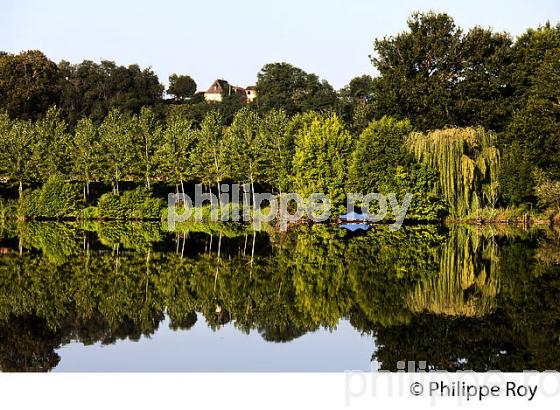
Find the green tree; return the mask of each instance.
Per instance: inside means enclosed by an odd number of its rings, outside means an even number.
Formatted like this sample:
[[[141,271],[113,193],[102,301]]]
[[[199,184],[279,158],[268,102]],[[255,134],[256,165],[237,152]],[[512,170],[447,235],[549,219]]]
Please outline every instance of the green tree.
[[[348,175],[348,187],[349,191],[366,195],[370,193],[379,192],[385,194],[394,193],[399,199],[410,193],[413,197],[405,217],[410,220],[440,220],[444,209],[444,203],[440,199],[437,189],[437,173],[428,166],[416,163],[406,147],[406,141],[413,128],[408,120],[397,120],[388,116],[381,119],[372,121],[359,137],[352,158]]]
[[[255,194],[254,183],[263,179],[265,172],[265,168],[262,162],[264,158],[261,151],[261,145],[258,136],[258,130],[260,119],[257,113],[247,108],[242,108],[236,115],[232,124],[225,132],[223,142],[223,163],[225,167],[227,175],[237,182],[250,183],[253,199]]]
[[[381,187],[390,185],[394,178],[398,167],[407,164],[409,160],[409,155],[406,151],[404,143],[408,135],[412,130],[412,126],[408,120],[399,121],[388,116],[381,119],[372,121],[359,137],[353,155],[348,176],[348,185],[354,192],[366,194],[373,192],[380,192]]]
[[[543,170],[554,179],[560,179],[560,99],[558,91],[560,86],[560,47],[547,51],[543,60],[533,76],[531,86],[527,92],[528,97],[525,105],[515,113],[506,133],[506,141],[512,142],[518,141],[529,161]]]
[[[406,142],[408,148],[414,155],[417,161],[439,172],[438,190],[446,201],[452,216],[467,216],[486,206],[494,207],[497,203],[499,190],[498,179],[498,173],[500,161],[500,153],[496,146],[496,133],[486,131],[481,127],[472,128],[453,128],[438,130],[425,134],[416,132],[411,134]]]
[[[358,77],[353,78],[351,82],[339,91],[340,101],[340,106],[339,110],[346,123],[351,127],[352,131],[359,133],[366,128],[370,121],[375,117],[376,113],[375,101],[376,85],[374,78],[368,75],[363,75]]]
[[[256,101],[260,110],[267,111],[273,108],[279,109],[283,109],[290,115],[299,112],[310,110],[325,110],[334,108],[336,103],[336,93],[326,81],[322,81],[314,74],[309,74],[302,70],[287,63],[273,63],[265,65],[257,75],[256,91],[257,95]]]
[[[516,205],[523,205],[533,200],[534,194],[533,192],[535,183],[533,175],[535,168],[534,163],[529,160],[527,153],[518,141],[514,141],[510,146],[503,150],[503,159],[501,162],[499,172],[499,181],[500,189],[503,198],[507,204]]]
[[[192,157],[196,175],[199,180],[204,184],[210,186],[215,183],[219,184],[222,180],[224,176],[223,164],[221,163],[222,159],[222,137],[223,133],[222,116],[218,111],[214,110],[207,113],[203,120],[199,129],[196,134],[196,145]]]
[[[380,111],[400,119],[411,118],[420,129],[438,128],[454,123],[454,118],[448,113],[448,107],[453,107],[453,97],[447,90],[449,86],[457,82],[461,62],[460,48],[462,32],[449,15],[430,13],[426,14],[416,13],[407,20],[409,32],[404,32],[394,37],[388,37],[375,41],[376,55],[371,60],[380,73],[377,81]]]
[[[119,183],[123,177],[131,175],[134,166],[137,159],[135,147],[133,129],[130,118],[116,110],[112,110],[107,116],[99,128],[99,135],[102,148],[104,168],[103,179],[107,182],[111,182],[113,188],[113,192],[118,195],[119,191]]]
[[[71,134],[67,132],[67,126],[65,121],[61,119],[60,110],[55,107],[50,107],[44,117],[35,122],[35,130],[36,136],[33,148],[33,157],[31,161],[35,166],[35,173],[38,180],[43,183],[47,181],[51,176],[56,174],[66,178],[69,174],[70,170],[70,146]]]
[[[291,175],[291,164],[293,153],[293,140],[290,145],[289,121],[288,117],[283,110],[272,109],[261,118],[258,125],[258,130],[256,138],[256,144],[259,150],[260,161],[262,169],[262,182],[269,184],[272,188],[281,191],[287,188],[286,183],[289,179]]]
[[[193,96],[196,91],[197,87],[196,82],[188,75],[182,75],[172,74],[169,78],[169,87],[167,91],[169,95],[170,94],[174,96],[176,100],[182,101]]]
[[[516,40],[512,47],[511,54],[511,61],[512,65],[509,75],[509,81],[513,90],[513,98],[511,102],[515,109],[522,109],[526,104],[529,92],[533,84],[539,68],[545,59],[545,55],[550,51],[560,49],[560,24],[553,26],[549,23],[534,29],[530,28],[520,36]]]
[[[512,61],[511,49],[512,41],[511,36],[507,33],[498,33],[477,26],[468,31],[462,38],[461,51],[463,58],[461,69],[457,83],[452,91],[454,99],[456,123],[462,126],[470,126],[479,125],[494,131],[502,131],[511,118],[511,112],[513,88],[509,81]]]
[[[228,91],[224,91],[222,94],[222,100],[218,104],[218,109],[221,115],[222,119],[224,125],[231,125],[236,115],[246,104],[246,97],[237,92],[233,93],[228,93]]]
[[[100,123],[111,110],[116,109],[126,114],[139,113],[143,106],[158,107],[162,101],[164,87],[160,83],[158,77],[150,68],[142,69],[137,65],[121,66],[112,61],[103,61],[96,63],[85,59],[83,62],[75,65],[63,61],[58,65],[62,76],[66,79],[63,83],[61,107],[72,126],[78,119],[86,116],[92,118],[96,123]]]
[[[549,208],[553,209],[560,216],[560,181],[553,181],[545,177],[538,184],[535,188],[535,194],[539,200],[539,204],[543,209]]]
[[[350,122],[353,131],[358,134],[362,132],[368,125],[377,115],[376,107],[374,103],[363,101],[359,101],[352,107],[352,116]]]
[[[343,88],[340,92],[341,97],[350,99],[355,100],[364,100],[369,101],[374,99],[375,93],[375,81],[371,76],[367,75],[362,75],[352,79],[347,86]]]
[[[2,161],[0,161],[0,176],[5,177],[7,173],[6,168],[7,163],[5,157],[4,157],[6,149],[6,142],[8,142],[10,130],[11,132],[12,123],[6,111],[2,111],[4,112],[0,112],[0,137],[2,142],[0,145],[0,157],[2,157]]]
[[[304,125],[295,137],[295,152],[293,160],[293,186],[296,192],[305,198],[314,193],[323,193],[329,197],[334,206],[341,205],[345,198],[345,186],[348,168],[353,148],[353,139],[350,133],[346,130],[338,117],[334,114],[322,119],[316,118],[309,124]]]
[[[482,125],[490,129],[501,130],[509,118],[509,97],[511,93],[504,71],[508,70],[510,38],[507,34],[495,33],[476,27],[465,35],[448,14],[424,13],[414,13],[408,20],[409,31],[375,41],[375,55],[371,60],[381,75],[376,80],[376,105],[379,112],[401,119],[410,118],[414,125],[423,130],[441,128],[447,125]]]
[[[20,198],[22,200],[24,184],[30,183],[33,179],[34,164],[32,162],[33,147],[35,143],[36,137],[34,126],[30,121],[18,120],[11,122],[8,119],[6,114],[0,114],[0,124],[2,124],[0,138],[2,138],[0,145],[1,167],[9,181],[15,182],[18,186]]]
[[[179,192],[179,184],[184,195],[184,180],[194,179],[196,170],[192,162],[193,152],[196,145],[197,132],[192,128],[192,122],[180,115],[175,114],[168,117],[163,135],[163,140],[156,152],[157,163],[159,172],[167,182],[176,185],[176,192]]]
[[[137,152],[137,156],[140,160],[141,170],[148,190],[157,168],[155,151],[162,138],[163,130],[152,109],[148,107],[142,107],[139,115],[134,116],[132,124],[135,135]]]
[[[99,138],[98,128],[91,119],[87,118],[80,119],[75,127],[74,136],[70,144],[71,170],[71,174],[72,178],[79,181],[84,185],[83,195],[85,201],[90,194],[90,183],[98,178],[101,173],[101,169],[102,153]]]
[[[59,103],[61,96],[60,84],[62,77],[55,63],[50,60],[40,51],[33,50],[15,54],[0,54],[0,111],[6,110],[11,118],[37,119],[44,115],[51,106]]]

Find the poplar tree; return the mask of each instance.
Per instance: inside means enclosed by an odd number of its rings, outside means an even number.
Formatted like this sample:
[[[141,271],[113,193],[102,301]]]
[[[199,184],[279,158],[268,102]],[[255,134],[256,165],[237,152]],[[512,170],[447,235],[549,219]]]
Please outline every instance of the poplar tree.
[[[200,128],[196,133],[196,146],[193,153],[193,163],[197,177],[202,183],[210,186],[214,183],[218,184],[222,181],[224,174],[222,163],[222,137],[223,131],[221,114],[218,111],[214,110],[207,113],[202,122]]]
[[[195,169],[192,163],[192,157],[196,142],[197,133],[192,126],[192,121],[184,118],[180,115],[175,114],[170,116],[167,120],[165,129],[162,136],[162,143],[157,150],[155,155],[158,168],[158,173],[169,183],[175,185],[177,194],[181,185],[181,190],[184,196],[184,181],[194,179],[195,175]]]
[[[119,195],[119,183],[124,176],[130,175],[136,158],[135,153],[134,140],[130,118],[125,116],[117,110],[113,110],[107,116],[100,126],[99,133],[103,154],[103,179],[112,184],[114,193]]]
[[[99,136],[98,129],[91,119],[87,118],[82,118],[77,124],[74,133],[74,137],[70,146],[71,162],[71,174],[72,178],[81,182],[84,185],[83,194],[85,200],[89,195],[91,182],[99,177],[101,170],[100,162],[102,158],[101,145],[99,141]]]
[[[155,153],[158,141],[161,141],[163,130],[151,108],[147,107],[142,107],[139,115],[133,117],[132,125],[133,125],[137,156],[140,161],[140,168],[139,173],[143,175],[147,189],[149,189],[156,170]]]
[[[292,154],[290,148],[288,128],[289,124],[289,120],[285,111],[274,109],[268,112],[259,121],[256,139],[256,144],[260,151],[258,154],[261,158],[260,162],[262,179],[273,188],[281,192],[285,186],[285,182],[289,179],[291,171],[291,164]]]
[[[261,150],[261,141],[258,137],[258,132],[259,118],[258,114],[247,108],[243,108],[235,116],[232,124],[226,131],[224,136],[223,147],[224,164],[226,164],[227,174],[230,178],[239,182],[250,182],[253,199],[255,194],[254,186],[255,182],[262,180],[264,176],[263,156]]]
[[[35,123],[34,131],[36,135],[32,156],[30,160],[35,167],[36,176],[39,182],[44,183],[52,176],[56,174],[63,177],[67,177],[69,173],[70,161],[70,145],[72,136],[67,131],[67,127],[66,123],[61,117],[60,110],[55,107],[50,107],[43,118],[39,120]]]
[[[0,147],[0,161],[2,169],[9,181],[15,182],[18,186],[20,200],[23,199],[23,185],[32,182],[34,173],[33,164],[30,159],[31,159],[36,136],[33,124],[29,121],[19,120],[9,121],[6,114],[0,114]]]

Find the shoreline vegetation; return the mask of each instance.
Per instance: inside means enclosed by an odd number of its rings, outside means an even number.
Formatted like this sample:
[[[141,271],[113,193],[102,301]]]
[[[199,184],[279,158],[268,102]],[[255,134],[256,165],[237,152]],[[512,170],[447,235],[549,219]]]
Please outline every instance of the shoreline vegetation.
[[[254,200],[255,192],[281,193],[292,192],[305,197],[320,191],[332,200],[334,223],[345,205],[347,193],[393,193],[399,198],[414,194],[404,223],[422,222],[480,224],[560,224],[560,108],[557,103],[560,80],[560,25],[549,24],[528,30],[516,39],[480,26],[464,32],[447,14],[415,13],[409,18],[407,31],[375,41],[372,62],[380,75],[357,77],[337,92],[326,81],[287,63],[266,64],[257,75],[254,102],[225,92],[220,101],[206,101],[189,75],[171,75],[167,100],[156,74],[135,65],[123,68],[110,61],[55,64],[39,51],[0,54],[0,220],[100,220],[159,221],[165,218],[167,193],[191,194],[195,183],[201,183],[206,193],[220,194],[222,185],[245,184]]]

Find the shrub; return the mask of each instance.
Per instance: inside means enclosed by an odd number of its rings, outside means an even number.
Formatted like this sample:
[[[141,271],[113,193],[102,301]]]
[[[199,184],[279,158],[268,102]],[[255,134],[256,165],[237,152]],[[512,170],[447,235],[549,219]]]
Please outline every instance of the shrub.
[[[17,215],[18,209],[17,200],[0,198],[0,220],[4,220],[9,218],[12,217],[16,217]]]
[[[560,181],[553,181],[549,179],[544,179],[535,187],[535,194],[539,201],[539,205],[544,209],[549,208],[554,210],[560,213]]]
[[[52,218],[73,217],[83,205],[80,188],[73,184],[68,184],[59,176],[53,176],[39,189],[23,191],[21,212],[22,216],[34,218]]]
[[[140,187],[130,191],[126,191],[121,195],[117,195],[113,193],[107,193],[101,196],[98,202],[97,210],[90,209],[84,214],[100,218],[119,219],[159,219],[165,203],[160,199],[152,197],[151,191],[143,187]]]

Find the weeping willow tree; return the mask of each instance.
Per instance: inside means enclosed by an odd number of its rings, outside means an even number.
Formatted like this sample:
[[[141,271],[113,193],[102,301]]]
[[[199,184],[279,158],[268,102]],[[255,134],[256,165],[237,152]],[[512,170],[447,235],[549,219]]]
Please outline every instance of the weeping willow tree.
[[[486,206],[495,207],[498,197],[498,172],[500,157],[499,151],[496,147],[496,137],[494,133],[488,132],[481,127],[470,128],[452,128],[433,131],[427,134],[415,132],[409,136],[406,143],[409,150],[413,153],[417,160],[430,166],[439,172],[439,191],[448,203],[450,215],[457,217],[469,215],[481,208]]]
[[[480,317],[490,313],[496,308],[496,299],[499,289],[499,282],[497,272],[497,248],[491,236],[484,235],[479,232],[474,232],[464,227],[457,227],[451,231],[450,238],[441,249],[439,257],[439,273],[420,282],[406,298],[406,305],[414,314],[426,311],[433,313],[451,316]]]

